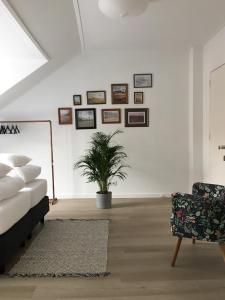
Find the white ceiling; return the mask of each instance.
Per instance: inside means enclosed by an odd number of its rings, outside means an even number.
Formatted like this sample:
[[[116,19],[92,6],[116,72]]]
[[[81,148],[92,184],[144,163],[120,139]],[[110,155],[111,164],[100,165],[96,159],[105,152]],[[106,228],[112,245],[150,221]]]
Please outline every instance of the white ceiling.
[[[71,59],[81,51],[81,48],[74,9],[73,0],[7,0],[33,37],[48,56],[49,62],[31,75],[19,83],[0,97],[0,108],[8,104],[21,94],[42,80],[52,72]]]
[[[161,49],[167,47],[188,47],[194,44],[203,44],[215,34],[220,29],[225,25],[225,0],[151,0],[150,4],[146,12],[141,16],[134,18],[123,18],[118,20],[106,18],[98,9],[98,0],[76,0],[79,4],[85,47],[87,49],[150,49]]]
[[[220,30],[225,24],[225,0],[151,0],[148,10],[142,15],[135,18],[124,18],[117,20],[110,19],[104,16],[99,10],[97,4],[98,0],[7,0],[29,30],[31,34],[50,59],[48,63],[11,89],[0,97],[0,108],[8,104],[59,67],[81,52],[82,39],[79,38],[79,32],[81,33],[84,41],[85,49],[89,50],[94,49],[130,49],[151,49],[155,50],[171,48],[186,48],[192,45],[202,45]]]

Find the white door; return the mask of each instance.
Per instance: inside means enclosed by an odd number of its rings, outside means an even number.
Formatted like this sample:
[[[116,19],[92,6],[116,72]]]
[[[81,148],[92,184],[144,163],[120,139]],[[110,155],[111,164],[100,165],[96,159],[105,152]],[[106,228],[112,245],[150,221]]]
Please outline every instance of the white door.
[[[209,172],[210,174],[209,179],[211,183],[213,183],[225,185],[225,65],[216,70],[211,73],[210,87],[210,91],[209,124],[209,129],[210,161],[210,168]]]

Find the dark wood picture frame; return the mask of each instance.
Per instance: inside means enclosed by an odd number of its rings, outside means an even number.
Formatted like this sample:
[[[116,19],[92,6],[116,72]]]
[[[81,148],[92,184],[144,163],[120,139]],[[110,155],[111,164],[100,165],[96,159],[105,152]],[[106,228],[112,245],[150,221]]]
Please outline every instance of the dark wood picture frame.
[[[134,92],[134,104],[143,104],[144,102],[144,93],[142,92]]]
[[[123,83],[121,84],[111,84],[111,90],[112,104],[128,104],[128,85],[127,83]]]
[[[96,109],[94,108],[85,108],[83,109],[75,109],[75,121],[76,129],[96,129]],[[84,112],[89,112],[90,113],[88,117],[88,113],[85,116]],[[82,113],[83,111],[83,115]],[[94,118],[91,118],[92,117]]]
[[[74,106],[81,105],[82,105],[82,95],[73,95],[73,104]]]
[[[58,108],[58,116],[59,124],[62,125],[71,125],[73,122],[72,112],[72,108],[68,107],[61,107],[63,108]]]
[[[126,109],[125,110],[125,127],[149,127],[149,108],[136,108],[128,109],[130,108]]]
[[[152,88],[153,84],[153,75],[152,73],[148,73],[146,74],[134,74],[133,76],[133,80],[134,88]]]
[[[106,104],[106,91],[104,90],[100,90],[96,91],[88,91],[86,92],[87,98],[87,104],[90,105],[95,105]],[[102,96],[101,98],[97,98],[100,97],[100,93]],[[96,94],[96,98],[95,99],[94,94]]]
[[[102,109],[102,124],[116,124],[121,123],[121,109]],[[107,119],[105,115],[105,113],[109,112],[108,113],[112,112],[116,112],[118,115],[118,116],[117,120],[114,120],[109,118],[108,122]]]

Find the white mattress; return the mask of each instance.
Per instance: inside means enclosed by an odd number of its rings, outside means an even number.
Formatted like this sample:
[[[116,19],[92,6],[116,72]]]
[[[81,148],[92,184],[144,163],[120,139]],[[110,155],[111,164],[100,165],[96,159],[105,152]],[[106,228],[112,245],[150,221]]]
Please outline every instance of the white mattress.
[[[30,209],[30,197],[28,193],[26,192],[18,192],[17,195],[11,198],[1,201],[0,206],[0,234],[3,234],[22,218]]]
[[[43,179],[37,179],[25,185],[25,187],[21,190],[29,193],[30,197],[30,208],[34,207],[36,205],[46,196],[47,192],[47,180]]]

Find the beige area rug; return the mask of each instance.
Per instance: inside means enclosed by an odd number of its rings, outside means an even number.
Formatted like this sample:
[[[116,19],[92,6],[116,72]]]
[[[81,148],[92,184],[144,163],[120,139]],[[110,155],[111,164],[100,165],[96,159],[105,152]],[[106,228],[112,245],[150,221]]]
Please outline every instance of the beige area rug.
[[[8,273],[8,276],[15,277],[15,276],[30,277],[75,277],[82,276],[86,277],[99,276],[105,276],[109,274],[107,271],[107,250],[109,230],[109,220],[50,220],[45,222],[43,229],[40,232],[34,239],[20,259],[12,268]]]

